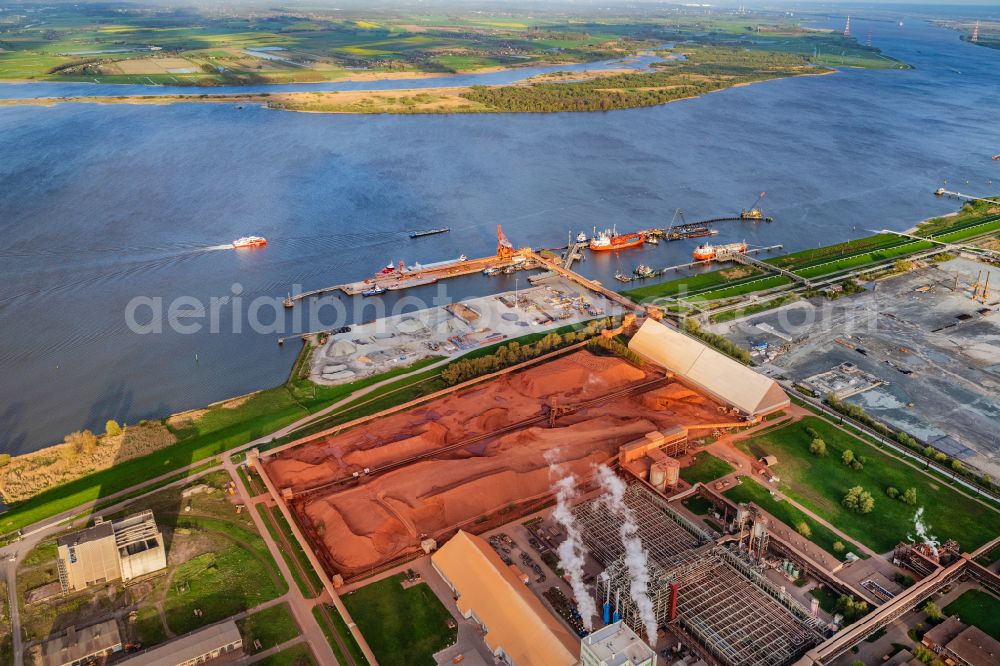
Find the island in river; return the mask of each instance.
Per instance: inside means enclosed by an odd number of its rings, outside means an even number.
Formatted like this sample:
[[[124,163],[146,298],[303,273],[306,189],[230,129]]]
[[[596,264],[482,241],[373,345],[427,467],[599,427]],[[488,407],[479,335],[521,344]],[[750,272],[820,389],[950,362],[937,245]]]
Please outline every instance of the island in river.
[[[182,102],[253,103],[281,110],[324,113],[436,113],[581,112],[653,106],[730,87],[783,77],[831,73],[835,70],[813,65],[802,54],[747,50],[727,47],[689,45],[672,54],[672,59],[657,62],[648,70],[604,70],[588,73],[584,79],[578,74],[557,75],[549,74],[540,79],[514,85],[451,87],[397,90],[225,93],[150,95],[109,97],[105,96],[0,100],[3,105],[46,104],[73,102],[147,104],[166,104]]]

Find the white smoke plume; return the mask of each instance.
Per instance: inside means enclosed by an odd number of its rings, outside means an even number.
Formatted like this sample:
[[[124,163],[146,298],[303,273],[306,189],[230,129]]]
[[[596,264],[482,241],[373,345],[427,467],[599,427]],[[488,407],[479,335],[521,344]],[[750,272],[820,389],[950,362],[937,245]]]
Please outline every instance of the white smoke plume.
[[[554,484],[557,504],[552,516],[566,531],[567,537],[558,547],[559,565],[568,575],[570,583],[584,627],[589,631],[594,629],[593,619],[597,612],[596,604],[584,581],[584,568],[587,551],[581,536],[578,524],[570,509],[569,504],[578,494],[576,488],[577,478],[572,474],[559,477],[559,470],[551,450],[544,455],[549,464],[550,475],[558,478]]]
[[[921,505],[916,511],[914,517],[914,526],[916,534],[916,540],[912,535],[908,535],[908,539],[912,542],[915,541],[921,543],[930,547],[935,557],[938,556],[938,547],[940,543],[936,537],[929,534],[929,526],[925,524],[923,520],[924,509]]]
[[[648,593],[650,580],[648,566],[647,554],[638,535],[638,529],[634,513],[624,502],[626,487],[623,481],[606,465],[600,465],[597,470],[599,480],[606,493],[602,498],[609,508],[621,517],[622,523],[619,530],[622,543],[625,550],[624,561],[630,576],[630,596],[635,603],[645,630],[648,642],[655,644],[657,624],[653,604]]]

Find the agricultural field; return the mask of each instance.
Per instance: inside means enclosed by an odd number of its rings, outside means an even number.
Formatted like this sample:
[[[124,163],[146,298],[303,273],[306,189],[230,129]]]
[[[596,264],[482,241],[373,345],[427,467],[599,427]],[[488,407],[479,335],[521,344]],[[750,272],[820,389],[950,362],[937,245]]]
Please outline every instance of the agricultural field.
[[[390,75],[442,74],[543,63],[572,63],[617,58],[661,47],[665,42],[686,42],[689,48],[711,44],[790,57],[815,65],[871,67],[902,67],[906,66],[839,34],[804,29],[793,22],[764,15],[749,17],[680,16],[668,21],[662,18],[606,19],[569,18],[562,14],[521,17],[506,15],[353,15],[349,12],[319,10],[292,12],[287,10],[259,11],[245,15],[146,8],[62,7],[9,16],[0,26],[0,80],[67,80],[109,83],[199,85],[308,82]]]
[[[1000,513],[958,492],[937,478],[931,477],[821,418],[809,417],[802,420],[739,443],[740,448],[752,456],[776,455],[779,462],[774,468],[780,479],[780,490],[877,552],[887,553],[899,542],[908,540],[915,532],[916,511],[922,509],[923,523],[938,540],[956,539],[964,550],[972,551],[1000,532]],[[874,497],[874,509],[869,513],[851,512],[841,502],[849,488],[860,486]],[[890,487],[902,492],[913,487],[916,492],[916,502],[913,506],[887,496]],[[814,438],[810,429],[826,443],[827,453],[824,457],[811,454],[808,449]],[[850,450],[861,466],[857,470],[842,461],[845,450]]]
[[[378,640],[372,642],[371,647],[380,663],[391,664],[434,665],[433,654],[453,643],[457,635],[457,629],[449,626],[452,617],[427,585],[421,582],[404,590],[401,584],[405,577],[401,573],[371,584],[342,597],[344,605],[365,636],[377,636]]]
[[[58,581],[54,541],[41,543],[21,561],[17,576],[22,625],[29,641],[37,641],[72,624],[85,625],[114,614],[122,618],[120,625],[124,640],[140,642],[148,647],[254,607],[286,592],[287,586],[247,513],[238,513],[232,497],[225,492],[230,477],[223,472],[213,472],[185,487],[159,491],[121,512],[103,516],[110,520],[148,508],[152,510],[167,547],[167,568],[126,584],[116,581],[73,593],[27,603],[28,592]]]

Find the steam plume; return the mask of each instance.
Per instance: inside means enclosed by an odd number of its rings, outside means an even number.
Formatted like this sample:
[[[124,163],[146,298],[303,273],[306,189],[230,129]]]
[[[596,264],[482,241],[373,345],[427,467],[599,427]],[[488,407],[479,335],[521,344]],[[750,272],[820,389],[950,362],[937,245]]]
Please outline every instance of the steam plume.
[[[584,627],[589,631],[593,631],[593,619],[597,612],[596,604],[584,582],[584,567],[587,551],[582,539],[576,520],[569,507],[570,501],[578,495],[576,488],[577,479],[573,474],[558,478],[554,484],[557,505],[552,516],[566,530],[567,538],[559,546],[557,551],[559,558],[559,566],[568,574],[570,583]],[[549,463],[549,471],[555,478],[560,473],[551,451],[544,456]]]
[[[606,493],[602,498],[609,508],[620,516],[622,521],[619,531],[622,544],[625,550],[624,561],[629,573],[630,581],[629,594],[636,605],[647,636],[647,641],[655,644],[657,623],[652,601],[648,594],[650,580],[648,567],[647,554],[638,535],[638,529],[634,513],[624,502],[625,484],[605,465],[600,465],[597,470],[599,480]]]
[[[916,534],[916,540],[930,548],[935,556],[938,556],[938,547],[940,543],[935,536],[929,534],[929,526],[923,522],[924,507],[920,506],[916,511],[914,517],[914,526]],[[914,541],[914,536],[908,535],[909,541]]]

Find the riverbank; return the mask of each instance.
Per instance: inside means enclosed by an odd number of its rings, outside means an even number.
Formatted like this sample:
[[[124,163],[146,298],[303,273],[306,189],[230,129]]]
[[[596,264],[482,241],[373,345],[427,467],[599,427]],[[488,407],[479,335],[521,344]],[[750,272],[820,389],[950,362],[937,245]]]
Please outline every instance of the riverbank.
[[[579,111],[598,111],[654,106],[697,97],[710,92],[788,77],[833,74],[836,70],[807,65],[796,59],[774,60],[773,56],[751,56],[731,54],[734,62],[674,61],[654,72],[599,70],[593,73],[567,73],[563,76],[532,80],[527,83],[497,86],[475,86],[378,90],[304,92],[207,93],[162,95],[56,97],[0,100],[0,106],[50,106],[67,103],[164,105],[180,103],[218,103],[242,105],[260,105],[270,109],[310,113],[355,114],[537,113]]]

